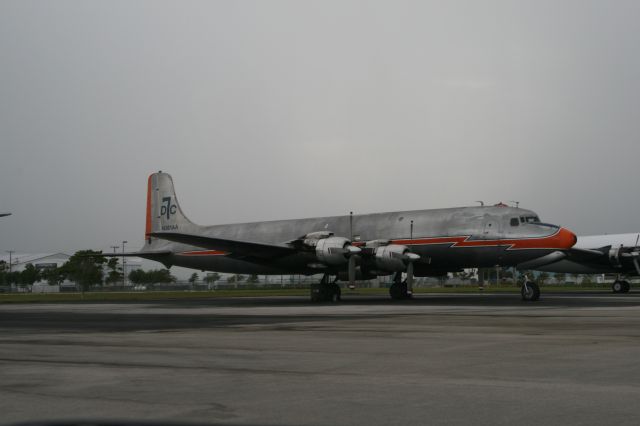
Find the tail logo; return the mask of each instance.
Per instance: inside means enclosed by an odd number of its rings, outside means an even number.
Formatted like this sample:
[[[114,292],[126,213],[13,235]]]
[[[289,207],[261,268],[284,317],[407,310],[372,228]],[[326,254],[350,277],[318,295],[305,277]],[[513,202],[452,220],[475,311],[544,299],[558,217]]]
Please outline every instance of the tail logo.
[[[161,212],[160,216],[166,216],[166,219],[169,220],[171,216],[171,215],[175,215],[177,211],[177,207],[176,204],[172,204],[172,197],[164,197],[162,200]]]

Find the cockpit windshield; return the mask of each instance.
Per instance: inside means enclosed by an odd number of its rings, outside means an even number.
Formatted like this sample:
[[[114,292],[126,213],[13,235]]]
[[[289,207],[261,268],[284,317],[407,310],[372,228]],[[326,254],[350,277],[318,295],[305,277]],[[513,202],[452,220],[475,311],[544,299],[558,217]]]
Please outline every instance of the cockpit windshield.
[[[539,217],[535,216],[520,216],[520,222],[523,223],[539,223],[540,221]]]

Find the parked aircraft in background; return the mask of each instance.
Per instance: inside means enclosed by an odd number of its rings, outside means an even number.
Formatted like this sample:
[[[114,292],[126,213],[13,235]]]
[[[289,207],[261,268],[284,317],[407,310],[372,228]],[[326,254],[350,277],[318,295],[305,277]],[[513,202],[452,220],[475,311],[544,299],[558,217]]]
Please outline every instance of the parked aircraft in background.
[[[640,264],[638,258],[640,254],[640,233],[585,236],[578,237],[576,245],[570,251],[568,257],[535,269],[546,272],[577,274],[619,274],[612,286],[613,293],[627,293],[630,289],[629,282],[620,278],[625,276],[640,275]]]
[[[0,213],[0,217],[10,216],[12,213]]]
[[[146,229],[146,242],[141,251],[124,254],[155,260],[169,267],[173,265],[202,270],[246,274],[323,274],[322,281],[311,289],[312,301],[336,300],[340,298],[340,288],[335,282],[346,279],[353,285],[356,279],[365,280],[392,274],[394,282],[390,288],[390,296],[395,299],[410,298],[414,276],[440,276],[450,272],[474,267],[515,266],[527,269],[556,261],[577,242],[575,235],[565,228],[540,222],[537,214],[532,211],[503,205],[394,212],[208,226],[200,226],[193,223],[183,214],[177,200],[172,179],[169,174],[158,172],[148,178]],[[540,292],[535,282],[523,284],[522,300],[537,300]]]

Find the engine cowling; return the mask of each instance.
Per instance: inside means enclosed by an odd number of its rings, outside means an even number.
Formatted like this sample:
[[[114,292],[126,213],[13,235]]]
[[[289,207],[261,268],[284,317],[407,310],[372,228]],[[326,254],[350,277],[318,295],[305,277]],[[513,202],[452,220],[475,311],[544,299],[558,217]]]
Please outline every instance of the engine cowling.
[[[627,247],[621,246],[619,247],[610,247],[608,254],[608,260],[611,267],[622,269],[623,271],[634,270],[640,274],[640,265],[638,261],[640,254],[638,247]]]
[[[350,240],[342,237],[329,237],[327,238],[318,239],[315,245],[315,249],[316,255],[319,261],[327,265],[336,266],[347,264],[350,255],[354,254],[360,250],[352,246]]]
[[[378,247],[375,249],[374,260],[376,269],[392,272],[403,272],[407,270],[408,261],[413,260],[412,257],[419,257],[416,255],[411,253],[408,246],[392,244]]]

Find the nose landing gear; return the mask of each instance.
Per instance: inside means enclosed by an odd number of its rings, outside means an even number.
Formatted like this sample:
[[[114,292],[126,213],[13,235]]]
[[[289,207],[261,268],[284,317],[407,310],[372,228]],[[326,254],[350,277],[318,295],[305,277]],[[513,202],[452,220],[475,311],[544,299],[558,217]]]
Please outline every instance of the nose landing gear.
[[[523,301],[529,301],[533,302],[538,300],[540,296],[540,291],[539,287],[536,283],[525,278],[525,280],[521,288],[521,295]]]

